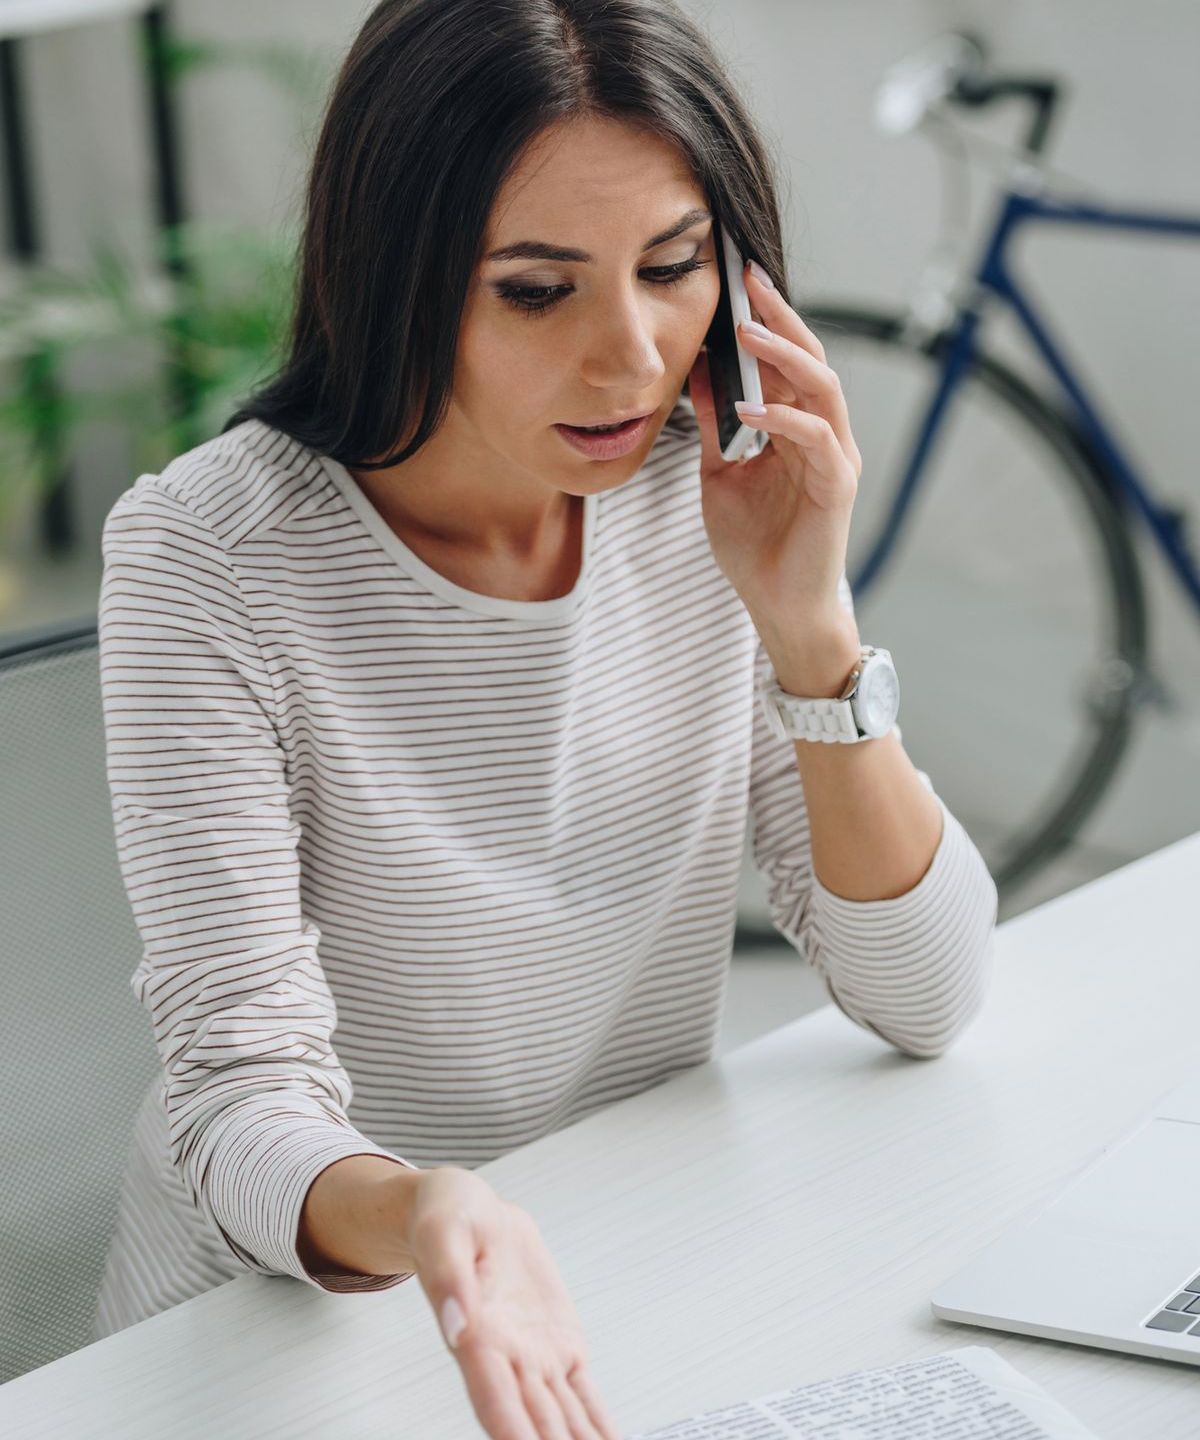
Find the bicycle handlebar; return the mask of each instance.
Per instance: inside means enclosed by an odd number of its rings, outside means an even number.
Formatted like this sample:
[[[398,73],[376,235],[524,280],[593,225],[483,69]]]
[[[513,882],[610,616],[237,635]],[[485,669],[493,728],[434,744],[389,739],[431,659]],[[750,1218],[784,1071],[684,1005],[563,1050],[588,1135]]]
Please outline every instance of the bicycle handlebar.
[[[1040,155],[1046,146],[1052,121],[1064,87],[1053,77],[987,73],[987,43],[976,32],[950,31],[888,69],[876,93],[875,118],[879,130],[896,136],[917,128],[930,110],[943,103],[978,108],[1014,95],[1033,101],[1036,110],[1023,144],[1027,153]]]

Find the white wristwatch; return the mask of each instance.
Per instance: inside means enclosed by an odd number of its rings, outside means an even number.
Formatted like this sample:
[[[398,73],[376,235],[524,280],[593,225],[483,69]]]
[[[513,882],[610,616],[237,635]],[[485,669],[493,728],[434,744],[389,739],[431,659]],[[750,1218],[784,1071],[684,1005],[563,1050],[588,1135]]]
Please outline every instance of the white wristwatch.
[[[775,737],[835,743],[853,743],[886,735],[894,726],[899,711],[899,681],[890,653],[885,649],[863,646],[856,666],[843,692],[836,698],[803,698],[788,694],[780,687],[776,677],[769,671],[760,684],[760,697],[770,730]]]

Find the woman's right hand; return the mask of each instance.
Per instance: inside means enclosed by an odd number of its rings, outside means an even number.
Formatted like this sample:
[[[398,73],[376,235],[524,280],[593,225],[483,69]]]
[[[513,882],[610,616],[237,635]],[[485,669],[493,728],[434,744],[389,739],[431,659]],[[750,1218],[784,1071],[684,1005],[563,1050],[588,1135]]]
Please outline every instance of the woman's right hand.
[[[557,1267],[529,1213],[500,1197],[483,1178],[464,1168],[444,1166],[421,1171],[409,1214],[408,1241],[417,1275],[462,1372],[476,1416],[491,1440],[620,1440],[619,1432],[601,1401],[587,1372],[583,1330]]]

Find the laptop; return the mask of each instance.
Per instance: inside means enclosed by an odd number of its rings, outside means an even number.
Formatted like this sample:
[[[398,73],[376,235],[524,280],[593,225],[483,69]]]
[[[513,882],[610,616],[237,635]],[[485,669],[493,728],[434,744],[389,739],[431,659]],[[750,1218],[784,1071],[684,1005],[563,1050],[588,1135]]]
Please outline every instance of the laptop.
[[[1200,1078],[1190,1080],[1163,1096],[1137,1127],[1101,1154],[1039,1212],[1005,1231],[930,1296],[933,1314],[941,1319],[1199,1365],[1200,1361]]]

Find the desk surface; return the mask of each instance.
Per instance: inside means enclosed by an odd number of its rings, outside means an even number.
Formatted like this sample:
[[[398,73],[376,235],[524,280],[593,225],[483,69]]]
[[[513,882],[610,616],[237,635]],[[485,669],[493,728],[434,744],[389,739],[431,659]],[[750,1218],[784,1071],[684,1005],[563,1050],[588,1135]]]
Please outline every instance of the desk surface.
[[[927,1295],[1006,1225],[1034,1208],[1137,1122],[1157,1097],[1192,1074],[1200,980],[1193,897],[1200,874],[1200,833],[1010,920],[997,930],[995,978],[983,1013],[943,1057],[912,1061],[855,1026],[832,1005],[480,1168],[499,1192],[533,1212],[579,1307],[597,1384],[625,1433],[825,1377],[976,1343],[992,1346],[1108,1440],[1195,1433],[1196,1371],[1189,1366],[937,1320]],[[0,1387],[0,1433],[15,1436],[188,1437],[414,1436],[434,1440],[480,1434],[461,1379],[415,1278],[385,1293],[326,1296],[289,1278],[247,1275]]]

